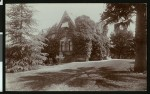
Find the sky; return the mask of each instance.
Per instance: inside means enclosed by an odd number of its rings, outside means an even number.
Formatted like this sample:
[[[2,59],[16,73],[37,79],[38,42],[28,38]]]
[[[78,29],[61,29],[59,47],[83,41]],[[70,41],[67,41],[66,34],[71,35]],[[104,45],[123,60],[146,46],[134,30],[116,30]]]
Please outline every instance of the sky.
[[[32,6],[34,10],[37,10],[33,16],[33,18],[37,21],[38,25],[36,27],[40,32],[43,28],[44,29],[48,28],[55,24],[60,22],[61,18],[63,15],[64,11],[68,11],[67,12],[73,21],[74,21],[76,17],[83,15],[85,15],[89,16],[92,20],[96,22],[100,21],[100,14],[104,11],[106,7],[104,3],[65,3],[67,4],[63,3],[49,3],[51,4],[45,3],[31,3],[33,4],[29,4],[27,5]],[[109,25],[108,30],[109,28],[108,37],[110,34],[113,30],[113,25]],[[135,26],[136,25],[132,24],[129,29],[132,29],[130,30],[135,31]]]

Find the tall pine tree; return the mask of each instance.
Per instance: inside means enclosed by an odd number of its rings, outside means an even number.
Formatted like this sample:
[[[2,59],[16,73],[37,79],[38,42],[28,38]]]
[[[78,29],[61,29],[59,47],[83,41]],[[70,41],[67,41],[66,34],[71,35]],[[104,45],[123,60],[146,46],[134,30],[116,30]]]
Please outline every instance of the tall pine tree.
[[[6,12],[7,17],[6,22],[6,42],[7,48],[6,53],[7,53],[6,55],[8,63],[6,64],[11,65],[11,67],[17,66],[16,65],[24,67],[27,66],[33,66],[31,65],[42,63],[42,61],[46,59],[44,53],[41,53],[41,50],[45,44],[42,42],[45,40],[41,35],[39,39],[39,35],[34,35],[35,31],[38,31],[32,26],[36,24],[36,21],[33,19],[34,11],[31,7],[25,4],[10,4],[12,5],[7,5],[9,8]],[[28,71],[28,68],[27,69]]]

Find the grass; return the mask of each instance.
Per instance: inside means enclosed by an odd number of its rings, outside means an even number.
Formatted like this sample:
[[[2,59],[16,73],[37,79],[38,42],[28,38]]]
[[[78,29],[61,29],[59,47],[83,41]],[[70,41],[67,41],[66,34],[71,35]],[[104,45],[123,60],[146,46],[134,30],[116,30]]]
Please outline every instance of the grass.
[[[114,90],[127,90],[131,91],[142,90],[146,90],[147,84],[147,78],[146,74],[134,73],[124,69],[120,70],[118,70],[115,68],[110,66],[110,64],[103,64],[99,67],[92,66],[92,64],[91,63],[91,67],[80,67],[73,69],[65,68],[60,71],[50,72],[48,72],[50,71],[37,73],[33,75],[26,75],[17,77],[17,83],[19,83],[26,82],[21,85],[25,88],[29,88],[27,90],[35,91],[42,90],[48,90],[46,91],[52,90],[56,91],[58,90],[62,91],[66,90],[68,91],[76,90],[74,91],[91,90],[107,91]],[[7,86],[11,83],[8,80],[6,86]],[[9,90],[11,90],[14,88],[9,86]],[[12,86],[16,84],[12,82],[11,84]],[[128,62],[127,64],[133,64],[129,62]],[[58,88],[53,88],[56,87]]]

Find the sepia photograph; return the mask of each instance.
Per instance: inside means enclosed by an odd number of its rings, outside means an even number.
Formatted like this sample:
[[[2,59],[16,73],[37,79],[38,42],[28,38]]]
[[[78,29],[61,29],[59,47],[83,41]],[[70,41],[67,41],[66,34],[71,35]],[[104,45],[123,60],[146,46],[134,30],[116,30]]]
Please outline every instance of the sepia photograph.
[[[5,76],[6,74],[5,82],[5,86],[6,91],[147,91],[147,3],[14,3],[12,4],[5,4]]]

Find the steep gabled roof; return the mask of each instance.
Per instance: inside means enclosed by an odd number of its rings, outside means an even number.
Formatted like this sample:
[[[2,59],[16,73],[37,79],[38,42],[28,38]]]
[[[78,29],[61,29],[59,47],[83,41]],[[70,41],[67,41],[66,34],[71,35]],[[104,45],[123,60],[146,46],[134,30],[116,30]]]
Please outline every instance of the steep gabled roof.
[[[57,29],[59,29],[63,23],[68,21],[74,28],[75,26],[75,25],[71,19],[66,11],[65,11],[58,25]]]

